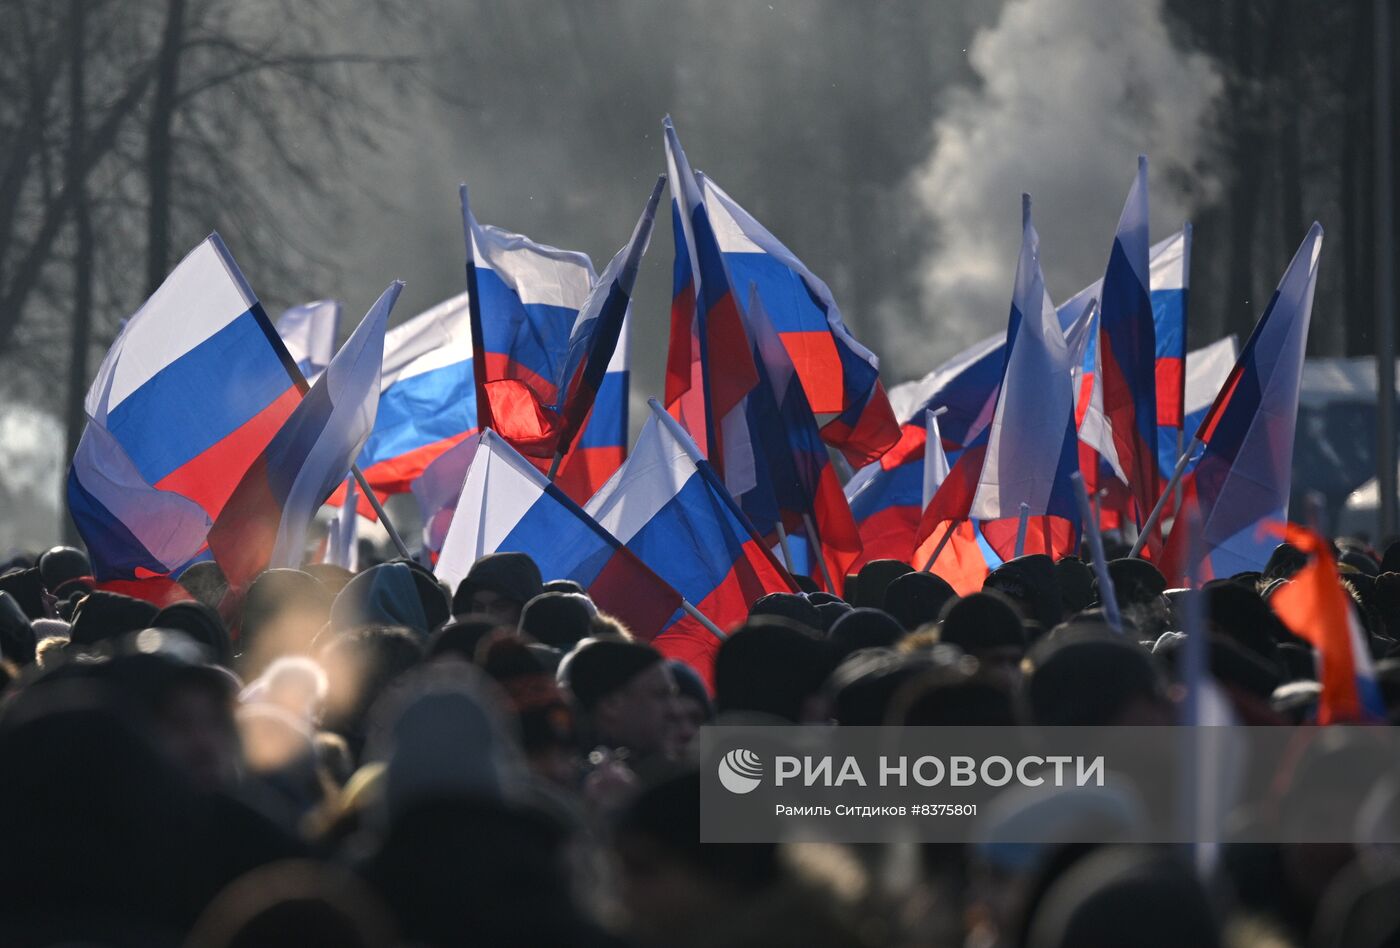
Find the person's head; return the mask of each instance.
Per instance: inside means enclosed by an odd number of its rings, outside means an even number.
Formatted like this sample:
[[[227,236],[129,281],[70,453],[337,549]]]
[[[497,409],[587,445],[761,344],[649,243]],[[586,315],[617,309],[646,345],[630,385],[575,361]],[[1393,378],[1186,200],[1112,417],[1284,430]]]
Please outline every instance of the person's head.
[[[1048,887],[1029,926],[1028,948],[1119,948],[1128,944],[1138,948],[1213,948],[1221,943],[1218,928],[1206,893],[1190,869],[1166,853],[1126,848],[1108,848],[1082,857]]]
[[[830,631],[830,647],[833,653],[832,662],[838,662],[856,651],[869,648],[892,648],[905,634],[905,629],[896,619],[881,609],[861,607],[851,610],[837,619]]]
[[[367,626],[337,635],[320,650],[319,660],[328,677],[325,723],[327,728],[345,737],[352,750],[358,753],[364,739],[367,716],[375,701],[396,678],[419,663],[424,651],[417,633],[398,627]]]
[[[704,844],[700,842],[700,778],[690,771],[665,777],[644,787],[618,818],[615,834],[620,870],[620,896],[627,911],[631,933],[645,944],[667,944],[680,931],[704,931],[707,921],[734,910],[735,903],[764,890],[781,877],[775,844]]]
[[[452,602],[452,614],[484,613],[492,616],[503,625],[518,627],[521,612],[525,604],[544,590],[539,568],[527,554],[515,552],[497,552],[483,557],[474,563],[455,591]]]
[[[1212,634],[1228,638],[1271,664],[1277,664],[1277,646],[1279,642],[1292,640],[1293,636],[1264,601],[1254,590],[1232,582],[1211,582],[1205,586],[1207,616]]]
[[[223,621],[216,610],[198,601],[187,601],[172,604],[161,609],[152,622],[152,626],[182,632],[205,649],[211,662],[227,668],[232,667],[232,649],[228,633]]]
[[[597,614],[597,608],[587,596],[570,592],[545,592],[530,599],[521,611],[519,626],[520,633],[537,642],[562,649],[569,649],[590,634],[592,618]]]
[[[892,559],[877,559],[866,563],[856,575],[854,584],[846,584],[848,600],[854,607],[883,608],[886,591],[890,583],[899,577],[914,571],[913,567],[901,561]]]
[[[1136,557],[1126,557],[1109,562],[1107,568],[1119,608],[1125,608],[1150,604],[1158,600],[1167,588],[1167,583],[1160,570],[1147,561]],[[1093,591],[1096,599],[1101,599],[1096,578]]]
[[[335,596],[330,615],[331,628],[338,633],[366,626],[391,625],[409,629],[425,640],[434,627],[434,619],[445,620],[447,615],[445,597],[431,576],[425,576],[403,561],[377,565],[357,575]]]
[[[79,602],[71,623],[70,638],[72,646],[81,649],[89,648],[101,642],[116,639],[152,625],[159,611],[150,603],[117,593],[95,590]]]
[[[949,608],[940,625],[940,641],[951,644],[977,659],[980,667],[1004,687],[1014,691],[1019,687],[1021,675],[1019,666],[1027,647],[1027,636],[1020,617],[1003,597],[993,592],[982,592],[960,599]]]
[[[171,762],[200,789],[211,790],[229,786],[236,777],[240,753],[232,712],[238,683],[228,671],[200,663],[181,633],[154,633],[149,629],[119,644],[123,652],[100,672],[148,716],[153,738]]]
[[[573,715],[551,669],[540,658],[536,646],[513,635],[499,635],[484,645],[481,667],[503,690],[520,724],[521,743],[532,771],[541,778],[562,787],[573,788],[577,780],[576,732]]]
[[[52,592],[71,579],[90,576],[92,572],[91,564],[87,555],[81,550],[67,546],[58,546],[51,548],[40,556],[37,564],[44,587]]]
[[[1088,631],[1052,636],[1038,644],[1027,657],[1031,669],[1024,690],[1032,723],[1047,726],[1094,726],[1171,724],[1174,716],[1166,692],[1165,683],[1150,654],[1126,638]]]
[[[267,703],[278,707],[310,726],[318,723],[322,714],[329,685],[325,671],[311,658],[304,656],[284,656],[271,663],[261,676],[245,688],[240,697],[244,703]]]
[[[469,614],[454,618],[436,631],[428,641],[424,656],[426,660],[453,658],[476,663],[481,646],[495,631],[507,631],[491,617],[483,614]]]
[[[702,679],[690,666],[680,661],[670,660],[668,664],[677,686],[676,700],[678,709],[676,726],[672,734],[672,748],[670,756],[680,758],[687,750],[702,726],[713,718],[713,706]]]
[[[825,719],[820,707],[822,686],[834,664],[826,644],[800,628],[771,617],[760,620],[751,620],[738,628],[721,644],[716,657],[714,675],[716,711],[720,714],[740,713],[765,715],[795,723]]]
[[[1057,584],[1060,590],[1063,615],[1071,616],[1089,607],[1094,602],[1094,574],[1088,565],[1076,557],[1068,556],[1062,558],[1054,564]]]
[[[252,582],[244,599],[237,646],[239,669],[246,679],[254,678],[273,660],[282,655],[307,653],[330,615],[331,596],[317,579],[299,570],[273,569],[263,573]]]
[[[926,624],[937,622],[948,603],[957,598],[955,591],[947,581],[932,573],[914,571],[897,578],[888,585],[885,593],[884,610],[900,622],[904,629],[911,632]]]
[[[1043,554],[1027,554],[1005,562],[990,573],[982,590],[999,592],[1011,602],[1024,619],[1037,623],[1043,628],[1048,630],[1060,622],[1062,617],[1062,601],[1057,579],[1057,572],[1051,558]]]
[[[598,739],[609,746],[625,747],[638,758],[667,753],[679,710],[676,700],[677,688],[672,672],[661,654],[649,646],[633,642],[585,640],[560,665],[560,676],[579,710],[586,716]]]
[[[821,631],[821,619],[816,606],[803,594],[778,592],[764,595],[754,602],[749,611],[750,618],[761,616],[776,616],[796,622],[814,631]]]

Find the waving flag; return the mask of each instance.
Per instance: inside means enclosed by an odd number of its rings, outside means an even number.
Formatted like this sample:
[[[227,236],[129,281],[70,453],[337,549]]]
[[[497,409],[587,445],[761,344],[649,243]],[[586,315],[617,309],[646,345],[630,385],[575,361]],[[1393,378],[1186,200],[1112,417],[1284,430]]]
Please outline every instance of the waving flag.
[[[287,309],[276,322],[276,329],[302,374],[311,383],[327,367],[334,353],[339,330],[341,303],[335,300],[320,300]]]
[[[445,301],[390,330],[385,336],[382,381],[375,426],[357,462],[372,487],[384,495],[406,492],[429,463],[477,430],[476,402],[467,293]],[[373,514],[367,504],[361,507],[361,514]]]
[[[1323,233],[1315,222],[1294,256],[1271,300],[1194,437],[1206,446],[1193,472],[1183,479],[1183,510],[1194,511],[1202,526],[1200,547],[1205,560],[1194,574],[1207,579],[1263,569],[1275,543],[1260,533],[1260,523],[1286,519],[1299,392]],[[1162,570],[1169,580],[1178,580],[1190,571],[1185,539],[1173,531],[1162,557]]]
[[[522,452],[538,457],[552,457],[559,418],[546,407],[556,402],[569,336],[597,278],[587,255],[553,248],[498,228],[478,224],[471,212],[466,186],[460,188],[464,233],[467,248],[466,263],[479,425],[493,428]]]
[[[67,486],[69,508],[89,550],[96,578],[117,580],[172,572],[199,552],[208,523],[219,514],[241,476],[296,406],[301,396],[284,360],[287,352],[219,236],[213,234],[189,253],[127,323],[101,364],[84,403],[89,427],[74,457]]]
[[[245,473],[209,533],[209,547],[233,589],[243,589],[262,571],[269,568],[298,568],[304,560],[307,530],[317,510],[345,477],[373,427],[377,408],[387,319],[403,285],[397,281],[387,288],[325,371]]]
[[[977,540],[974,523],[967,520],[945,522],[939,530],[932,524],[926,536],[919,530],[911,564],[934,573],[947,580],[957,593],[964,596],[981,590],[990,569]],[[938,417],[930,410],[926,415],[926,434],[924,464],[923,509],[928,507],[951,471],[942,443]]]
[[[1120,218],[1102,287],[1098,361],[1101,373],[1104,413],[1111,427],[1117,460],[1127,479],[1135,504],[1135,518],[1140,527],[1156,503],[1160,493],[1157,451],[1156,346],[1153,309],[1150,294],[1147,171],[1146,157],[1140,157],[1137,172]]]
[[[860,540],[851,512],[797,373],[758,295],[757,287],[753,285],[746,317],[760,382],[747,400],[748,428],[753,437],[758,475],[756,489],[737,499],[748,514],[747,499],[754,494],[758,516],[748,513],[759,533],[771,533],[780,522],[788,534],[799,540],[802,553],[819,555],[822,561],[812,568],[812,578],[826,591],[838,593],[847,571],[860,554]]]
[[[940,523],[965,519],[978,520],[985,539],[1003,560],[1013,557],[1021,503],[1029,505],[1031,515],[1024,551],[1063,555],[1077,548],[1079,527],[1078,507],[1069,477],[1078,470],[1070,355],[1055,308],[1049,299],[1040,265],[1038,237],[1027,212],[1008,328],[1006,369],[991,423],[984,436],[963,452],[921,518],[919,543]]]
[[[1269,599],[1271,607],[1293,632],[1311,643],[1319,655],[1321,686],[1318,711],[1318,724],[1383,723],[1387,714],[1371,660],[1368,644],[1353,602],[1343,588],[1327,539],[1291,523],[1281,529],[1282,538],[1310,557],[1310,561]]]
[[[547,579],[570,579],[582,585],[599,608],[618,617],[637,637],[649,640],[661,632],[681,609],[681,596],[587,514],[494,431],[483,431],[460,492],[459,515],[451,520],[435,570],[437,576],[454,589],[477,560],[490,553],[504,551],[528,553]]]
[[[665,118],[664,128],[670,186],[673,194],[673,220],[676,250],[665,397],[666,408],[695,440],[733,495],[743,494],[753,488],[756,478],[743,401],[759,382],[738,302],[695,174],[691,170],[669,117]]]
[[[790,580],[749,526],[734,501],[687,433],[654,403],[653,417],[648,419],[627,462],[585,506],[585,511],[717,625],[725,629],[744,620],[752,603],[766,593],[795,591]],[[652,644],[668,656],[687,662],[710,681],[718,640],[690,616],[677,612]]]
[[[879,359],[852,336],[828,287],[785,246],[708,177],[697,173],[715,239],[736,288],[755,285],[799,378],[826,442],[841,451],[855,468],[878,459],[899,440],[899,425],[879,378]]]

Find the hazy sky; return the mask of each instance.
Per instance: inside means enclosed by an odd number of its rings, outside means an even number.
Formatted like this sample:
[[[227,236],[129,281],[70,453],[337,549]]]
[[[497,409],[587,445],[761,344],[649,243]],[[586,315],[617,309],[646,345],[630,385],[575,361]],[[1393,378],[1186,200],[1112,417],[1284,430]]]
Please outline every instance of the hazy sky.
[[[1153,234],[1167,234],[1214,188],[1203,130],[1221,90],[1219,77],[1202,57],[1178,48],[1161,20],[1160,0],[957,0],[653,2],[649,0],[443,0],[429,27],[371,26],[349,17],[329,29],[326,46],[412,50],[422,57],[420,73],[432,87],[393,101],[375,152],[352,152],[326,170],[320,211],[292,224],[293,235],[335,266],[335,275],[300,288],[269,286],[247,274],[272,314],[304,297],[345,299],[348,331],[392,278],[408,281],[394,316],[398,322],[465,288],[456,184],[469,184],[476,219],[590,255],[599,270],[626,239],[656,175],[665,169],[660,120],[671,113],[693,166],[708,173],[830,284],[854,333],[881,355],[887,386],[921,374],[971,341],[1004,330],[1019,233],[1020,191],[1032,191],[1052,296],[1063,298],[1100,276],[1137,153],[1152,155]],[[634,403],[658,390],[662,378],[673,250],[669,226],[660,221],[637,290],[633,324]],[[10,487],[59,482],[58,460],[28,440],[33,422],[8,418],[6,453],[27,455],[27,467],[0,475]]]

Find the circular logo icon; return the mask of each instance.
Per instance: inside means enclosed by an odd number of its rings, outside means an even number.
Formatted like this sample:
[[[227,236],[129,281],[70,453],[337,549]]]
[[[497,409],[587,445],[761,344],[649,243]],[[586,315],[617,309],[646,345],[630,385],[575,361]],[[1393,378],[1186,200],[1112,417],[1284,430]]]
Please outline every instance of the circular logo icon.
[[[724,788],[735,794],[746,794],[757,788],[761,782],[762,772],[762,763],[758,755],[748,750],[737,749],[729,752],[721,760],[718,766],[719,779]]]

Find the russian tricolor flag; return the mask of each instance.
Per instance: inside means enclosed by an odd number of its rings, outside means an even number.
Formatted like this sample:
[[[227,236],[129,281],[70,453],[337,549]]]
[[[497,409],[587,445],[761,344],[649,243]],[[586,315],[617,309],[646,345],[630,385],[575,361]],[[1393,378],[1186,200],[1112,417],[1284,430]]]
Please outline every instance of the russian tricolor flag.
[[[755,285],[744,317],[753,342],[754,360],[761,381],[746,401],[758,475],[755,489],[736,499],[761,534],[775,533],[780,524],[792,541],[779,534],[790,556],[795,546],[799,555],[814,561],[808,568],[812,578],[823,590],[839,594],[846,574],[861,552],[859,534],[802,385],[784,345],[769,319]]]
[[[971,521],[946,521],[940,528],[935,523],[917,531],[914,554],[911,564],[942,577],[962,596],[980,591],[989,572],[989,567],[976,536],[976,528]],[[923,509],[927,508],[952,470],[943,448],[938,416],[929,410],[926,414],[926,435],[923,468]]]
[[[1354,605],[1343,587],[1327,540],[1313,532],[1289,523],[1282,528],[1282,538],[1310,557],[1310,561],[1269,599],[1272,609],[1293,632],[1311,643],[1319,656],[1321,687],[1318,710],[1318,724],[1380,723],[1386,720],[1386,711],[1371,660],[1369,646]]]
[[[545,411],[546,416],[559,419],[556,433],[555,454],[567,452],[607,384],[609,374],[624,373],[623,397],[624,401],[627,348],[625,329],[633,290],[641,260],[649,244],[656,210],[665,181],[663,176],[658,179],[629,241],[613,258],[591,290],[571,329],[555,387],[555,400]],[[625,440],[626,411],[604,404],[605,417],[621,417],[623,429],[620,433]],[[618,396],[614,390],[608,396],[614,399]]]
[[[459,514],[451,519],[434,573],[454,589],[478,559],[493,552],[520,552],[530,555],[546,579],[570,579],[582,585],[599,608],[619,618],[639,638],[650,640],[667,627],[682,608],[681,595],[539,472],[537,468],[491,429],[482,433],[460,490]]]
[[[841,451],[854,468],[876,461],[899,440],[899,425],[879,378],[879,359],[852,336],[828,287],[784,245],[707,176],[697,173],[714,236],[735,287],[754,286],[793,364],[826,442]]]
[[[525,455],[552,458],[560,418],[547,407],[556,403],[571,331],[595,283],[596,275],[588,255],[543,245],[521,235],[477,223],[471,211],[466,186],[461,185],[460,194],[467,253],[466,263],[479,426],[493,428]]]
[[[1275,542],[1259,532],[1261,523],[1286,519],[1300,386],[1323,234],[1321,226],[1313,223],[1194,438],[1206,446],[1194,470],[1183,479],[1183,510],[1202,525],[1199,547],[1205,559],[1194,571],[1188,561],[1188,543],[1183,531],[1173,530],[1163,553],[1161,569],[1171,582],[1192,574],[1206,580],[1264,568]]]
[[[735,502],[687,433],[652,400],[653,415],[646,423],[628,461],[585,507],[585,511],[722,630],[744,621],[754,600],[770,592],[795,592],[790,579],[746,521]],[[719,641],[706,627],[686,614],[677,612],[652,644],[668,656],[687,662],[709,680]]]
[[[1160,493],[1157,444],[1156,345],[1153,308],[1150,295],[1149,224],[1146,157],[1139,157],[1137,173],[1120,217],[1100,295],[1099,361],[1104,413],[1111,428],[1118,466],[1126,476],[1135,504],[1135,519],[1140,527],[1156,503]]]
[[[673,296],[665,394],[666,408],[695,440],[732,493],[739,495],[753,488],[756,476],[743,401],[759,382],[739,304],[699,186],[668,116],[663,122],[670,184],[673,196],[673,220],[676,251],[673,278]]]
[[[89,428],[73,459],[67,487],[69,508],[89,550],[97,579],[127,579],[177,570],[199,551],[209,524],[220,513],[241,476],[295,408],[301,396],[275,330],[218,235],[212,235],[190,252],[127,323],[101,364],[85,402]]]
[[[209,547],[233,589],[243,589],[266,568],[298,568],[306,557],[306,532],[317,510],[345,479],[374,424],[379,395],[385,332],[390,313],[403,285],[397,281],[387,288],[318,380],[245,473],[209,533]]]
[[[1040,265],[1039,242],[1027,210],[1007,334],[1005,371],[991,422],[984,435],[962,453],[922,516],[919,542],[929,536],[937,524],[965,519],[976,521],[989,545],[1003,560],[1014,556],[1022,503],[1030,507],[1024,552],[1061,556],[1078,549],[1079,513],[1070,478],[1079,469],[1071,372],[1074,363],[1055,308],[1048,295]]]

